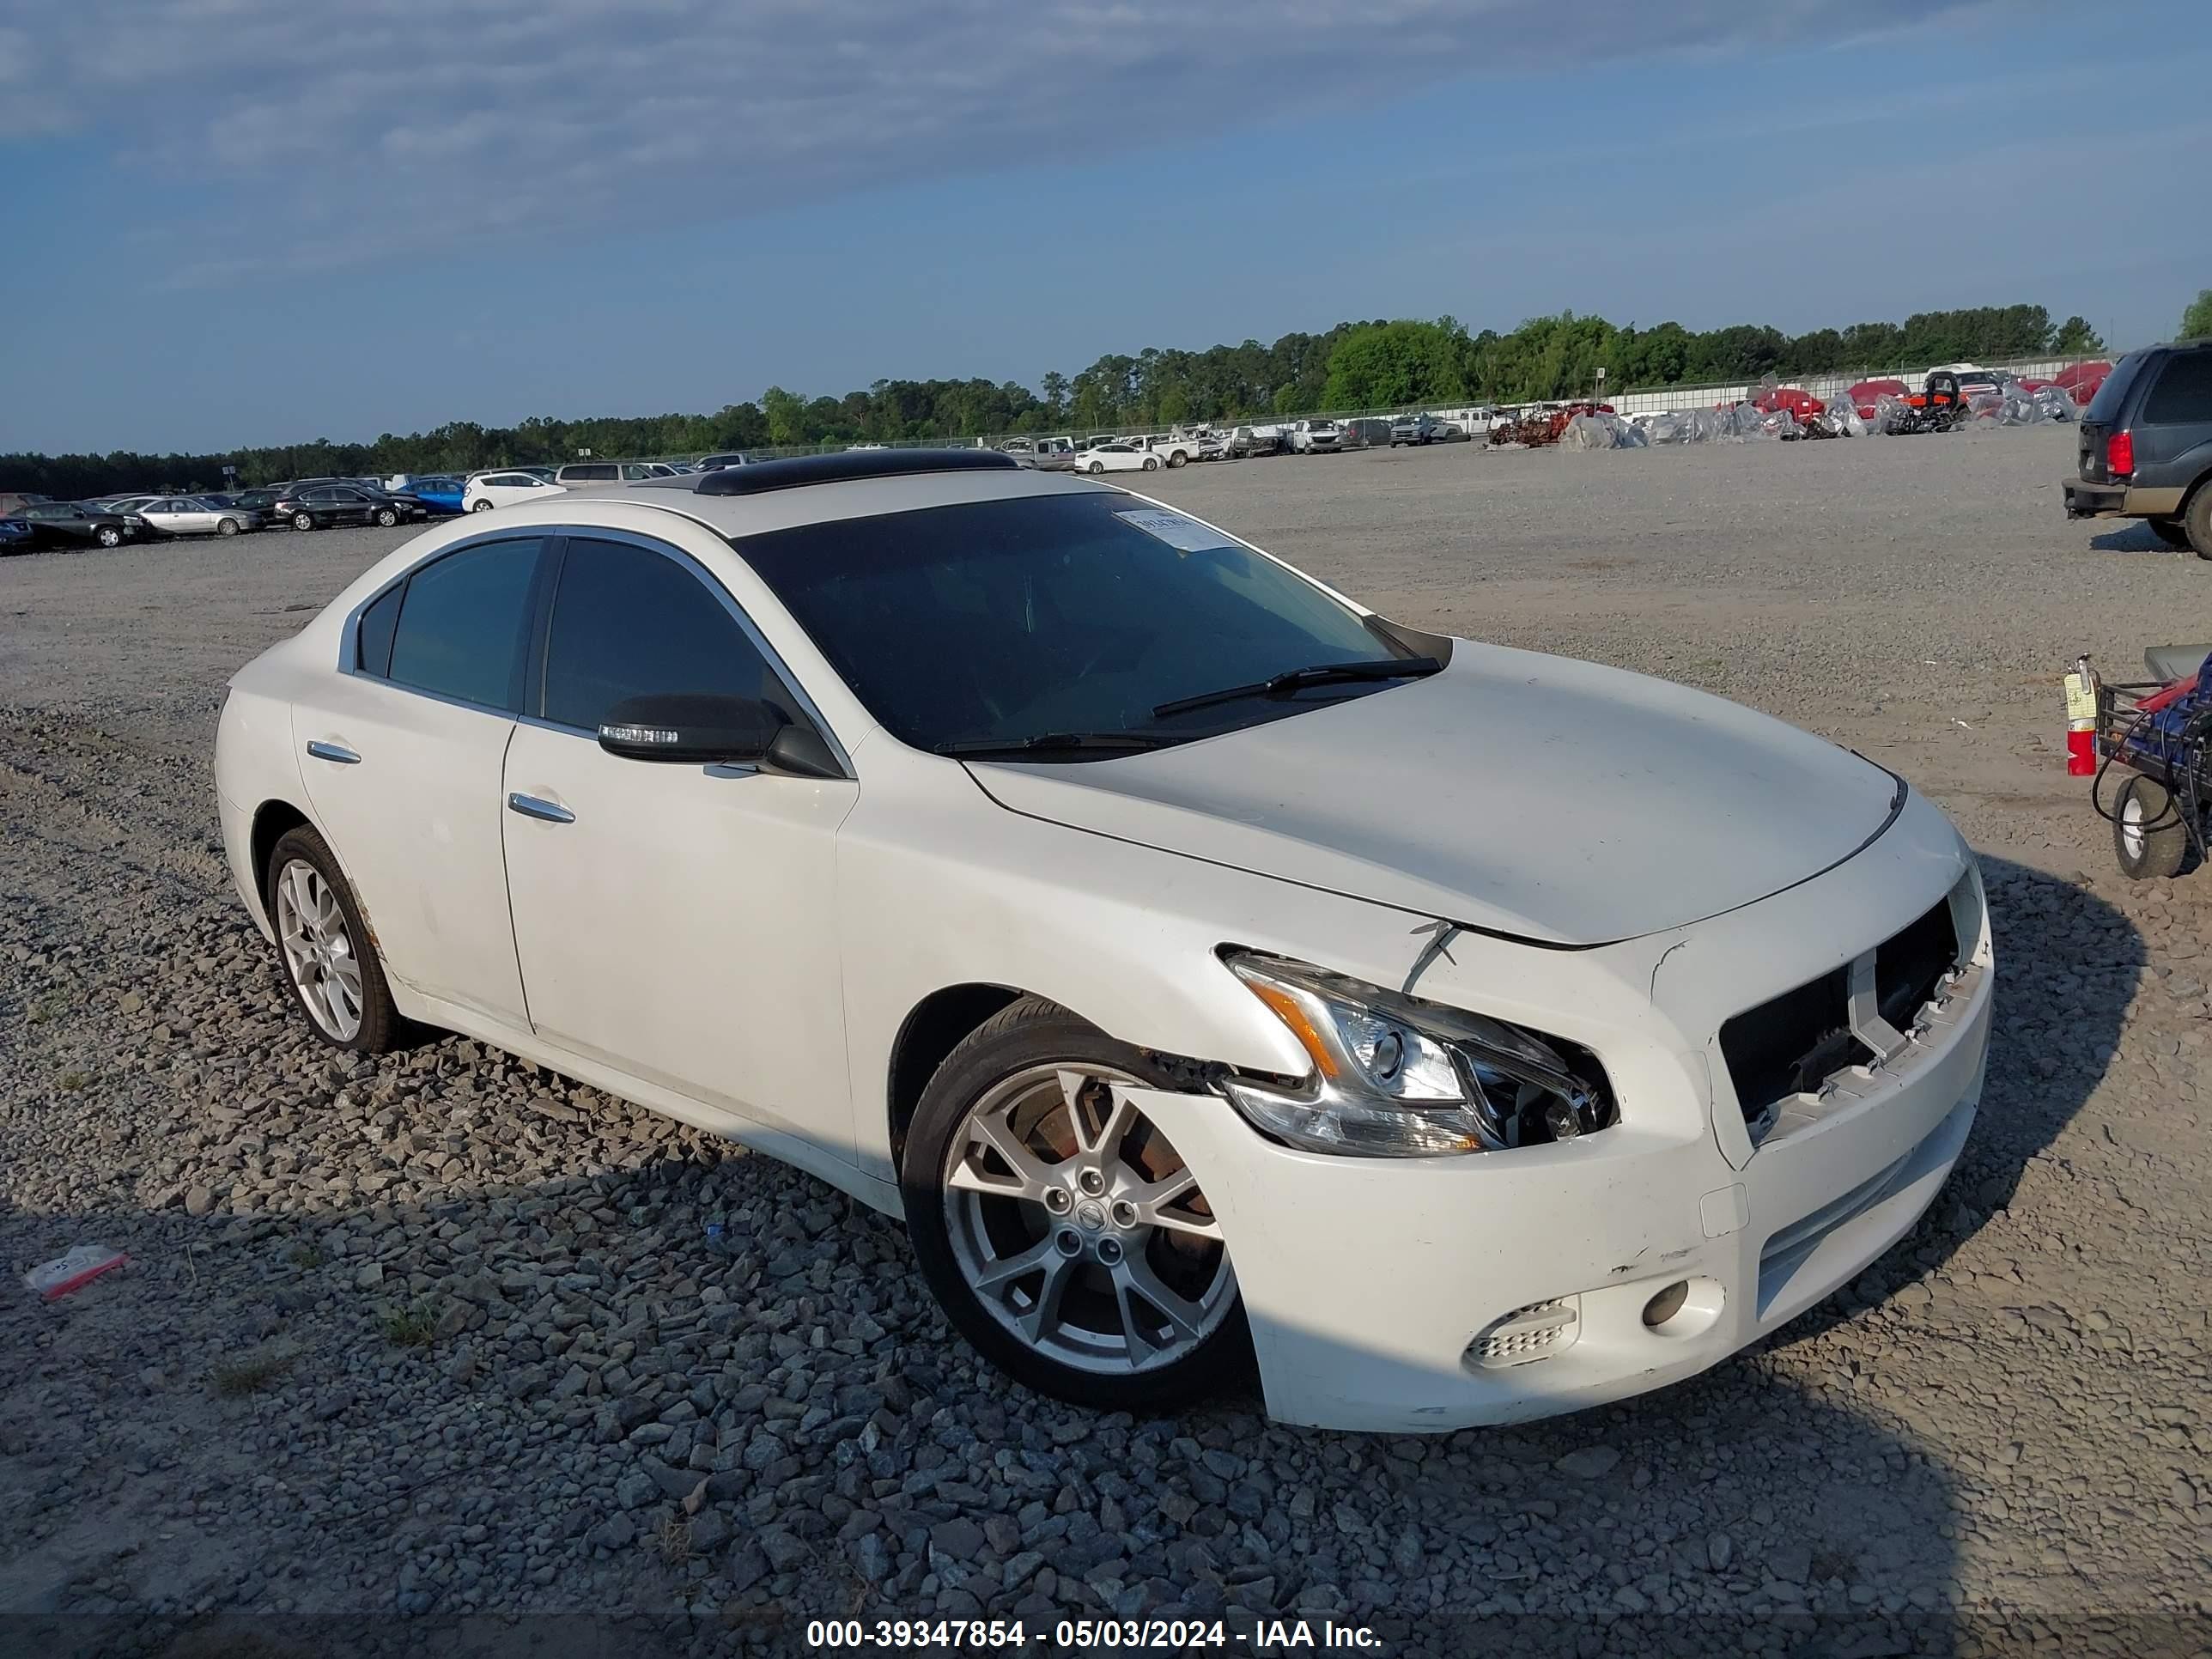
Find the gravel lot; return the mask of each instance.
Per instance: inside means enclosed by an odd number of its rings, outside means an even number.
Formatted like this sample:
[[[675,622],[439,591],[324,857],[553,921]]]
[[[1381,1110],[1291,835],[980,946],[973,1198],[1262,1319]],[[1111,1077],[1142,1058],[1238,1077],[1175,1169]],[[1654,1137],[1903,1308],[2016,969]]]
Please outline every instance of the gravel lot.
[[[1360,1438],[1270,1427],[1248,1398],[1167,1421],[1097,1417],[1012,1390],[952,1337],[915,1275],[901,1231],[807,1178],[458,1038],[349,1066],[312,1045],[228,888],[208,770],[222,682],[404,533],[288,534],[0,562],[0,1249],[15,1273],[86,1239],[128,1249],[135,1265],[50,1308],[0,1284],[0,1651],[283,1652],[423,1646],[575,1653],[796,1644],[807,1617],[1333,1611],[1376,1626],[1395,1651],[1691,1652],[2203,1651],[2212,1495],[2208,1376],[2207,915],[2212,878],[2126,888],[2061,753],[2057,675],[2081,648],[2124,671],[2149,641],[2212,635],[2212,570],[2142,532],[2067,525],[2054,489],[2074,442],[2070,428],[1872,441],[1571,454],[1436,448],[1197,467],[1144,481],[1412,623],[1605,659],[1732,695],[1863,750],[1951,809],[1984,859],[2003,978],[1984,1111],[1955,1180],[1911,1239],[1775,1342],[1658,1395],[1549,1424],[1426,1440]]]

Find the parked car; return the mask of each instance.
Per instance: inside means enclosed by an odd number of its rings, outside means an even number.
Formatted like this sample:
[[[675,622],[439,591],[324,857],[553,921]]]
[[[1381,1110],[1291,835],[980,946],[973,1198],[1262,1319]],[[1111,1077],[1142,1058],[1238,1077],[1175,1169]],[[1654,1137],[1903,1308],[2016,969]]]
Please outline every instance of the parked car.
[[[1220,439],[1210,435],[1174,434],[1133,440],[1139,451],[1155,457],[1166,467],[1179,468],[1194,461],[1220,459],[1224,452]]]
[[[1340,429],[1334,421],[1306,419],[1293,423],[1287,432],[1287,447],[1292,453],[1308,455],[1322,453],[1334,453],[1341,447]]]
[[[532,472],[517,469],[476,475],[468,480],[464,490],[464,502],[466,512],[482,512],[521,501],[544,500],[564,488]]]
[[[18,518],[0,518],[0,555],[30,550],[34,544],[33,533],[29,525]]]
[[[403,1040],[402,1018],[449,1028],[659,1111],[766,1148],[907,1224],[919,1273],[975,1346],[1027,1385],[1106,1409],[1162,1407],[1256,1367],[1267,1411],[1281,1420],[1395,1433],[1527,1419],[1632,1395],[1702,1371],[1822,1302],[1908,1232],[1948,1179],[1976,1115],[1990,1029],[1995,963],[1977,861],[1941,811],[1879,765],[1760,714],[1662,679],[1397,625],[1221,532],[1097,481],[1036,473],[989,453],[905,451],[781,461],[440,526],[389,555],[231,680],[215,751],[222,834],[238,891],[321,1042],[373,1053]]]
[[[588,461],[568,464],[556,470],[552,481],[566,488],[588,484],[637,482],[657,476],[653,463]]]
[[[2212,339],[2154,346],[2123,357],[2100,385],[2078,423],[2076,475],[2061,486],[2068,517],[2140,516],[2165,543],[2212,560]]]
[[[1159,457],[1139,448],[1134,443],[1121,441],[1096,444],[1075,456],[1076,470],[1089,474],[1134,471],[1155,471],[1164,465]]]
[[[50,497],[43,494],[9,491],[0,493],[0,514],[11,517],[17,515],[24,506],[48,501]]]
[[[1466,428],[1458,423],[1424,413],[1400,417],[1389,425],[1389,443],[1394,447],[1404,445],[1419,447],[1438,442],[1466,441],[1469,436]]]
[[[695,470],[701,472],[720,470],[729,467],[752,464],[752,459],[738,451],[705,456],[696,465]]]
[[[167,536],[209,535],[228,537],[262,526],[262,515],[237,506],[220,507],[210,499],[190,496],[174,496],[153,499],[137,510],[155,531]]]
[[[356,483],[325,483],[302,486],[281,493],[272,507],[272,516],[301,532],[340,526],[374,524],[388,527],[424,514],[420,504]]]
[[[32,548],[80,548],[91,545],[112,548],[147,535],[144,520],[91,508],[82,503],[41,501],[22,505],[13,516],[28,527]]]
[[[465,487],[460,480],[445,476],[424,475],[415,477],[403,491],[395,491],[421,502],[429,516],[451,516],[465,511]]]

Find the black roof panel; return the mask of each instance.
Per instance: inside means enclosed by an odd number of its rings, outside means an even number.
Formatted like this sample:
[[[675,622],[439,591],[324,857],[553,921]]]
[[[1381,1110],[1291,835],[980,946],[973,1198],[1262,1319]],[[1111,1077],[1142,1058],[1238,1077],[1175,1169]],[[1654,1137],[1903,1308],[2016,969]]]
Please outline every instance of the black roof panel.
[[[909,475],[957,471],[1017,470],[1018,463],[1008,455],[988,449],[891,449],[884,448],[769,460],[686,477],[696,494],[705,495],[750,495],[805,485]],[[674,486],[677,479],[662,481]]]

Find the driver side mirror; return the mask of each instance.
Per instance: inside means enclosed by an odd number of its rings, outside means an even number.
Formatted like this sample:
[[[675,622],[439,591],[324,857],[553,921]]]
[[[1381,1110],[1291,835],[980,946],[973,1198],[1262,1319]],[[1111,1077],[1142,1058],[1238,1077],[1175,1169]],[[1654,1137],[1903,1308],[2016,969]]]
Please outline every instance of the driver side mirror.
[[[705,765],[769,766],[803,777],[839,777],[844,773],[825,743],[811,727],[792,726],[781,711],[762,700],[709,694],[656,694],[626,699],[610,709],[599,726],[599,744],[610,754],[632,760]]]

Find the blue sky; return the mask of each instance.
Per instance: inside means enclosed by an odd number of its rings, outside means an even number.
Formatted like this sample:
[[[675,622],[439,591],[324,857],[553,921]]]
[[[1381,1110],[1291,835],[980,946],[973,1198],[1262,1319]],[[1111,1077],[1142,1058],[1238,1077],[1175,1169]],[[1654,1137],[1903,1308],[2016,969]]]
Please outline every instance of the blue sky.
[[[1196,347],[1365,317],[1453,315],[1478,329],[1566,307],[1626,323],[1839,325],[1941,307],[2027,301],[2087,315],[2118,345],[2164,337],[2212,270],[2203,168],[2212,130],[2200,93],[2212,58],[2196,3],[2120,0],[2094,10],[2003,0],[15,0],[0,32],[0,450],[192,449],[413,430],[449,421],[708,410],[781,386],[839,395],[880,376],[1036,379],[1147,345]]]

